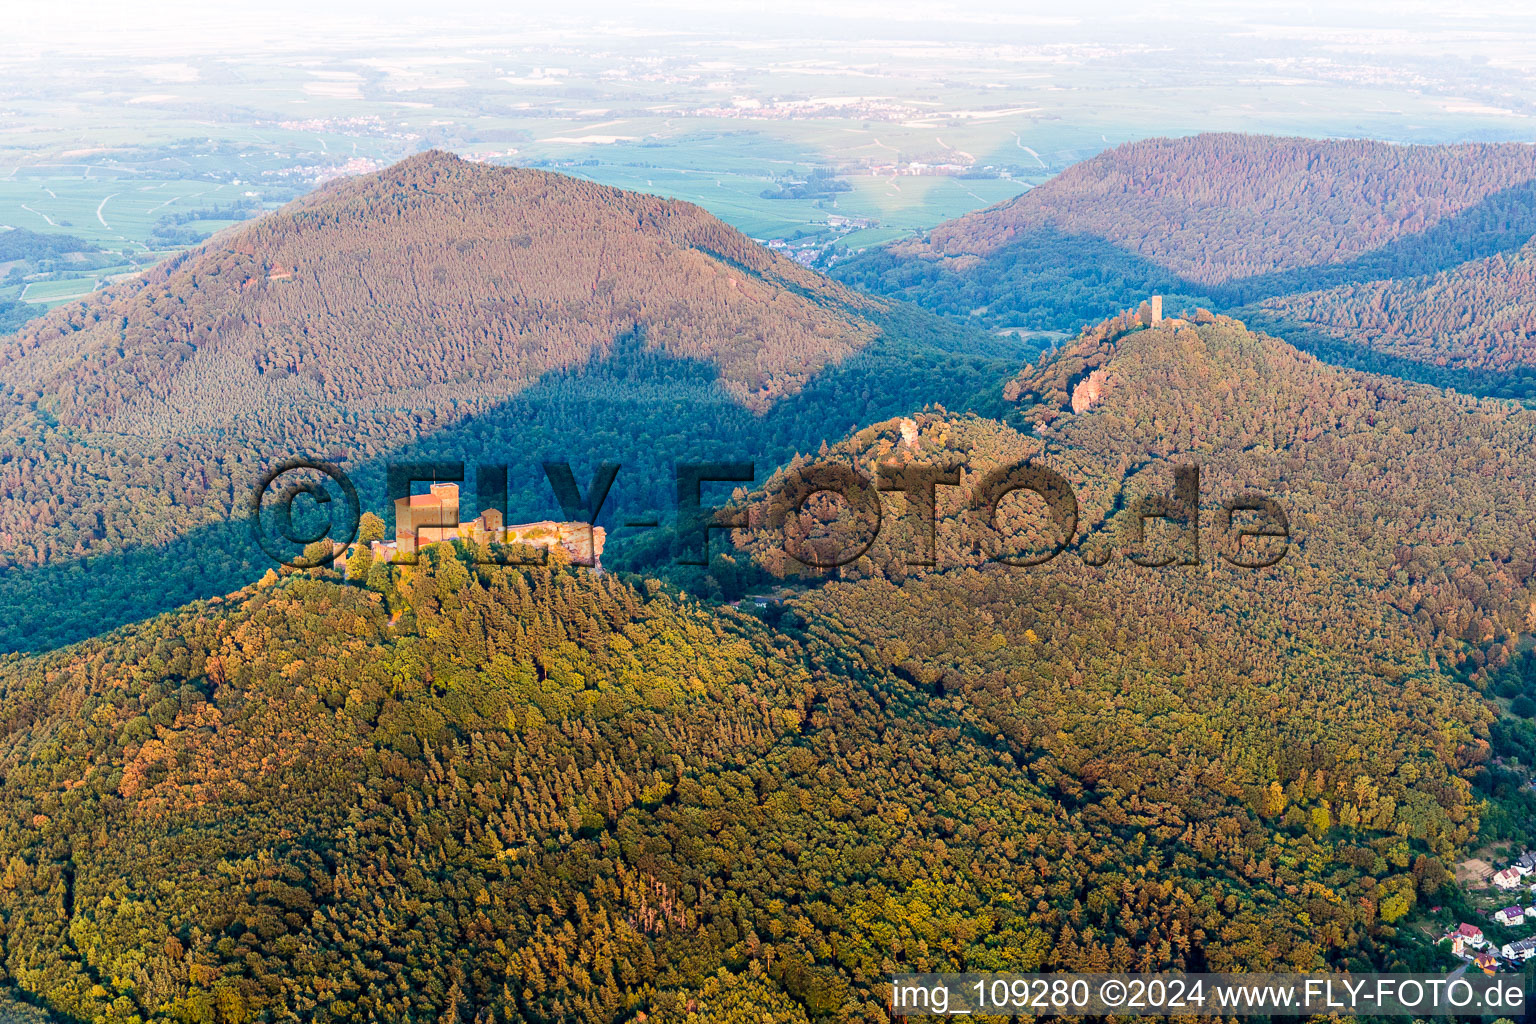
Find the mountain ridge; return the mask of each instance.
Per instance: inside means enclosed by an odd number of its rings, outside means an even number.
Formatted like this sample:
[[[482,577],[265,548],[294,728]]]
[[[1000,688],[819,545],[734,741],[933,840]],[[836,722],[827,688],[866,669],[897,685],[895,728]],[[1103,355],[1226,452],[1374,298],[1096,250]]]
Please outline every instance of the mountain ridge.
[[[810,373],[868,344],[872,329],[854,321],[859,310],[882,310],[881,301],[852,293],[757,245],[697,207],[539,171],[474,164],[433,150],[377,174],[335,183],[255,222],[232,229],[156,270],[121,297],[87,303],[20,334],[0,351],[0,374],[14,388],[50,391],[45,407],[58,421],[86,429],[141,433],[197,411],[189,429],[208,429],[264,392],[266,411],[296,403],[363,403],[437,385],[443,399],[504,398],[521,382],[573,364],[643,323],[649,344],[670,355],[712,360],[737,398],[760,411]],[[129,404],[149,390],[152,404],[138,412]]]
[[[605,461],[626,465],[607,506],[638,518],[659,517],[671,499],[672,460],[777,459],[840,434],[860,418],[937,398],[960,403],[989,391],[1024,345],[984,337],[915,309],[856,294],[752,242],[696,207],[539,171],[490,167],[428,152],[377,174],[335,183],[297,204],[225,233],[129,287],[54,312],[36,328],[0,344],[5,406],[0,432],[0,645],[43,646],[240,586],[271,564],[242,518],[263,471],[296,455],[341,463],[376,507],[384,507],[385,460],[508,464],[511,521],[545,519],[558,512],[539,463],[567,460],[584,481]]]
[[[1461,274],[1469,290],[1506,291],[1519,280],[1498,284],[1500,260],[1515,260],[1536,233],[1536,149],[1523,143],[1399,146],[1365,140],[1315,140],[1226,133],[1134,142],[1106,151],[1008,202],[965,215],[916,237],[856,255],[833,268],[834,276],[870,290],[992,328],[1077,332],[1148,294],[1161,293],[1178,303],[1257,317],[1264,311],[1283,329],[1288,309],[1317,311],[1317,293],[1332,289],[1411,291],[1420,281]],[[1454,341],[1438,338],[1380,339],[1369,330],[1345,326],[1362,312],[1359,302],[1334,310],[1343,319],[1336,330],[1292,321],[1286,336],[1339,362],[1484,392],[1528,398],[1529,388],[1501,389],[1480,364],[1479,351],[1506,362],[1512,345],[1495,305],[1478,305],[1478,319]],[[1435,370],[1449,343],[1458,350],[1449,369]],[[1444,311],[1462,315],[1455,302]]]
[[[1050,227],[1069,233],[1098,227],[1129,203],[1129,219],[1101,237],[1155,260],[1187,280],[1209,286],[1270,272],[1348,259],[1402,235],[1429,228],[1497,192],[1536,179],[1536,146],[1519,143],[1472,143],[1450,146],[1400,146],[1368,140],[1331,140],[1215,133],[1180,139],[1151,139],[1128,143],[1081,163],[1018,197],[929,229],[926,242],[897,242],[898,249],[944,257],[987,257],[1031,229]],[[1359,209],[1372,211],[1365,223],[1342,222],[1333,215]],[[1262,249],[1256,247],[1252,235],[1263,235]]]
[[[994,554],[967,505],[980,481],[999,468],[1030,461],[1060,474],[1075,493],[1076,543],[1034,573],[1097,587],[1109,576],[1147,574],[1125,560],[1135,537],[1134,512],[1144,495],[1171,493],[1175,465],[1198,466],[1204,521],[1191,584],[1217,608],[1236,604],[1304,611],[1277,581],[1318,598],[1346,586],[1361,601],[1374,594],[1405,616],[1402,625],[1427,645],[1472,643],[1474,664],[1508,662],[1536,617],[1536,561],[1525,553],[1532,534],[1525,512],[1536,500],[1536,413],[1506,401],[1459,395],[1423,384],[1335,366],[1230,318],[1201,311],[1148,328],[1127,315],[1090,330],[1018,374],[1007,386],[1015,410],[999,420],[937,411],[865,426],[820,456],[875,478],[883,462],[961,463],[961,485],[937,488],[938,568],[927,569],[905,563],[914,549],[907,504],[898,491],[882,498],[893,505],[867,554],[832,572],[802,567],[786,550],[775,511],[790,472],[813,458],[780,469],[749,501],[754,528],[734,535],[746,554],[773,574],[809,581],[888,576],[897,580],[988,564]],[[1272,498],[1289,519],[1290,553],[1273,569],[1255,573],[1228,565],[1220,512],[1223,503],[1254,492]],[[1034,499],[999,511],[1003,536],[1029,538],[1028,551],[1038,554],[1060,539]],[[826,547],[855,551],[866,529],[844,502],[813,501]],[[1094,402],[1076,401],[1089,381],[1097,384]]]

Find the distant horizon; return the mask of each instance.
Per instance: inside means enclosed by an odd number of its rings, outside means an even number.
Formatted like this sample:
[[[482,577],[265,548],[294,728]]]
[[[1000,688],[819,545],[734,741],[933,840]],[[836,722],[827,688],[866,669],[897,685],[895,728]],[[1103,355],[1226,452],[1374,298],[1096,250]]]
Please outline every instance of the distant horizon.
[[[557,11],[543,5],[501,5],[478,0],[452,0],[423,15],[420,5],[399,0],[341,0],[323,5],[280,0],[253,8],[214,9],[186,0],[157,0],[129,8],[104,0],[72,0],[54,5],[29,5],[8,17],[9,53],[0,56],[0,67],[18,55],[132,52],[141,46],[157,51],[248,53],[253,45],[320,51],[354,50],[363,44],[395,40],[411,45],[541,43],[612,37],[700,37],[739,34],[754,43],[803,41],[876,42],[883,38],[981,42],[1002,46],[1059,41],[1122,40],[1150,30],[1156,43],[1258,34],[1280,39],[1321,32],[1342,50],[1374,46],[1398,47],[1405,53],[1469,56],[1536,35],[1536,11],[1519,3],[1487,3],[1451,10],[1429,0],[1411,3],[1353,2],[1325,6],[1297,2],[1249,7],[1198,0],[1179,0],[1152,8],[1110,0],[1093,0],[1066,14],[1057,5],[972,2],[937,4],[909,1],[844,5],[834,10],[808,0],[790,0],[769,13],[742,1],[675,0],[637,7],[608,0],[566,6]]]

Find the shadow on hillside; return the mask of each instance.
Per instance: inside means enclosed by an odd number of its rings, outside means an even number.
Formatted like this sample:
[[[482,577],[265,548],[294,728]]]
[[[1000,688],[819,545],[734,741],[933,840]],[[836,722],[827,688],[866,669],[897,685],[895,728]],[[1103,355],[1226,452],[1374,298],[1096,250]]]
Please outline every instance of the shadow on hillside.
[[[1360,282],[1433,274],[1472,260],[1517,250],[1536,236],[1536,184],[1534,180],[1495,193],[1456,215],[1346,261],[1310,265],[1209,285],[1191,281],[1156,262],[1095,235],[1064,233],[1050,228],[1028,231],[988,256],[957,271],[953,261],[895,258],[886,247],[856,256],[834,267],[831,276],[877,293],[891,295],[953,316],[968,316],[981,309],[986,323],[1000,324],[1011,319],[1025,328],[1070,330],[1105,319],[1154,293],[1231,308],[1276,296]]]
[[[1330,288],[1344,284],[1429,275],[1453,268],[1461,263],[1519,249],[1536,236],[1536,179],[1492,194],[1479,203],[1424,230],[1400,238],[1345,262],[1314,265],[1236,280],[1211,289],[1225,304],[1239,305],[1281,295]]]
[[[623,465],[599,520],[619,547],[641,531],[621,525],[632,519],[665,518],[674,506],[674,461],[754,461],[760,481],[796,452],[810,452],[858,427],[936,402],[949,408],[1001,413],[1001,383],[1039,350],[985,336],[899,307],[879,317],[884,334],[868,348],[811,377],[801,390],[760,416],[741,406],[724,388],[713,365],[647,350],[635,336],[618,340],[610,352],[580,367],[551,374],[489,412],[404,445],[384,457],[344,468],[357,487],[362,509],[385,513],[387,462],[453,461],[465,463],[463,517],[474,515],[477,463],[501,463],[509,466],[509,522],[562,517],[541,465],[544,460],[568,460],[584,490],[602,461]],[[0,574],[0,651],[38,651],[84,639],[202,598],[228,593],[260,577],[275,562],[258,547],[243,511],[237,518],[210,525],[162,546],[137,547],[81,560],[16,569]],[[272,464],[311,451],[270,452]],[[346,445],[347,438],[330,438],[316,452]]]
[[[1443,367],[1383,352],[1339,338],[1262,310],[1248,309],[1234,311],[1250,328],[1281,339],[1327,363],[1361,371],[1391,376],[1471,395],[1525,401],[1536,395],[1536,368],[1520,367],[1497,371]]]
[[[1536,371],[1508,373],[1450,369],[1378,352],[1365,345],[1337,339],[1252,307],[1263,299],[1352,283],[1433,275],[1471,261],[1518,250],[1536,237],[1536,180],[1495,193],[1453,217],[1343,262],[1310,265],[1212,285],[1190,281],[1159,264],[1099,237],[1045,229],[1028,232],[984,259],[957,270],[954,261],[896,258],[885,248],[857,256],[832,269],[833,276],[867,290],[911,301],[943,314],[992,325],[1072,332],[1134,307],[1150,294],[1162,294],[1169,313],[1199,305],[1234,314],[1328,362],[1476,394],[1525,400],[1536,394]]]
[[[1186,280],[1158,264],[1100,237],[1042,229],[1025,233],[982,260],[958,271],[953,261],[897,259],[885,249],[864,253],[832,268],[832,277],[879,294],[888,294],[952,316],[977,318],[988,325],[1071,331],[1100,322],[1154,294],[1164,294],[1166,310],[1210,304],[1206,288]]]

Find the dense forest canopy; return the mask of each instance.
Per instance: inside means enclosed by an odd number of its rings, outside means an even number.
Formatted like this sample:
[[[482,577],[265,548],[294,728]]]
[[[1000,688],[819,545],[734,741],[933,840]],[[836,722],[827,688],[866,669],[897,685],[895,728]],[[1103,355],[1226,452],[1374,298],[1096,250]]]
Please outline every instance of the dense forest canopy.
[[[423,153],[381,173],[335,183],[280,211],[227,232],[137,281],[55,313],[0,346],[0,649],[47,647],[242,585],[270,565],[238,518],[264,469],[295,455],[341,461],[382,506],[384,459],[511,463],[511,521],[544,519],[556,512],[539,460],[569,460],[583,482],[605,460],[625,464],[609,508],[654,516],[669,498],[672,460],[728,457],[770,465],[871,419],[936,399],[962,404],[993,387],[1023,349],[844,288],[756,244],[696,207],[537,171],[476,165],[442,153]]]
[[[1020,374],[1006,389],[1016,408],[1004,421],[937,411],[868,426],[815,457],[796,459],[748,501],[753,528],[734,535],[755,563],[777,576],[803,579],[919,576],[949,568],[994,564],[1000,549],[987,543],[969,502],[980,481],[997,468],[1031,461],[1060,475],[1076,496],[1076,524],[1065,554],[1029,573],[1074,579],[1086,589],[1154,575],[1162,587],[1184,587],[1194,606],[1268,608],[1293,618],[1297,635],[1329,636],[1359,613],[1374,623],[1382,605],[1419,648],[1500,665],[1510,658],[1533,620],[1531,544],[1536,482],[1536,414],[1499,401],[1453,395],[1425,386],[1329,366],[1277,339],[1250,332],[1238,321],[1201,312],[1191,321],[1171,319],[1150,330],[1124,318],[1105,323]],[[790,554],[788,539],[819,532],[831,547],[854,551],[866,531],[849,503],[835,497],[778,527],[774,495],[796,473],[828,461],[848,466],[872,481],[906,465],[960,466],[959,485],[936,488],[936,569],[913,566],[914,528],[904,492],[887,491],[882,529],[865,555],[834,571],[807,567]],[[1198,466],[1203,516],[1195,564],[1149,573],[1129,561],[1132,554],[1163,555],[1174,542],[1136,544],[1134,533],[1145,496],[1170,494],[1177,466]],[[1235,568],[1228,559],[1233,538],[1219,520],[1223,504],[1252,493],[1274,500],[1288,519],[1291,540],[1284,559],[1264,572]],[[1051,531],[1042,501],[999,504],[997,532],[1007,539]]]
[[[775,627],[729,609],[710,610],[653,581],[468,565],[469,552],[438,545],[419,566],[371,572],[365,584],[275,574],[253,587],[80,646],[0,666],[0,795],[12,808],[1,833],[4,980],[76,1019],[392,1021],[884,1021],[883,978],[894,970],[1170,969],[1403,965],[1394,923],[1447,884],[1447,860],[1477,826],[1477,809],[1457,772],[1479,755],[1488,712],[1390,629],[1358,648],[1289,656],[1285,635],[1218,622],[1175,635],[1123,628],[1109,594],[1097,597],[969,569],[897,588],[882,579],[831,585],[794,601]]]
[[[1334,365],[1205,309],[1109,317],[1045,355],[831,283],[776,257],[691,207],[532,172],[489,169],[428,153],[225,234],[139,283],[65,310],[6,344],[0,376],[11,404],[0,428],[0,630],[16,653],[0,659],[0,998],[58,1020],[459,1024],[886,1021],[882,982],[894,971],[1443,969],[1449,961],[1416,932],[1429,907],[1459,901],[1452,868],[1481,839],[1532,839],[1535,687],[1536,412]],[[748,520],[706,566],[676,567],[683,523],[616,552],[606,575],[567,566],[500,568],[466,542],[430,546],[416,566],[389,565],[361,550],[339,571],[264,571],[232,510],[271,453],[334,450],[369,485],[387,459],[467,459],[507,451],[530,488],[540,454],[567,456],[585,483],[598,461],[744,454],[772,458],[730,501]],[[1378,201],[1374,145],[1347,143],[1302,163],[1297,145],[1215,138],[1131,152],[1138,178],[1104,165],[1079,177],[1091,194],[1127,196],[1188,150],[1282,181],[1338,180],[1299,204],[1334,233],[1293,225],[1302,256],[1222,249],[1166,271],[1196,290],[1359,260],[1518,188],[1523,147],[1478,149],[1493,171],[1469,176],[1455,152],[1394,154],[1396,173],[1446,176],[1453,187],[1352,229],[1350,209]],[[856,506],[818,492],[793,516],[799,474],[831,464],[873,480],[951,464],[958,484],[935,489],[933,558],[920,559],[910,490],[880,491],[883,526],[863,554],[835,568],[808,568],[791,556],[860,534]],[[1009,544],[1052,545],[1063,524],[1024,492],[978,511],[967,502],[982,481],[1020,462],[1051,470],[1076,496],[1059,557],[1029,568],[999,561]],[[1258,494],[1287,518],[1284,558],[1245,568],[1220,510]],[[660,508],[670,473],[618,489],[622,508]],[[1179,498],[1183,467],[1199,467],[1192,507]],[[980,266],[1018,240],[949,260]],[[1047,227],[1080,245],[1086,221]]]
[[[1275,320],[1281,326],[1321,334],[1326,340],[1346,344],[1367,344],[1383,355],[1464,373],[1443,378],[1449,384],[1469,377],[1491,391],[1509,387],[1512,398],[1527,395],[1536,372],[1536,240],[1513,251],[1473,260],[1433,274],[1362,282],[1270,298],[1252,307],[1251,314]]]
[[[719,368],[724,386],[759,409],[797,388],[807,375],[868,345],[876,332],[860,315],[883,304],[833,285],[729,228],[697,207],[534,170],[490,167],[432,151],[378,174],[341,181],[169,263],[113,300],[73,306],[11,340],[1,354],[6,389],[66,425],[90,430],[162,436],[267,423],[282,411],[295,418],[309,409],[364,411],[382,405],[426,405],[506,397],[544,373],[581,364],[643,324],[649,345],[674,357],[707,360]]]
[[[1529,362],[1528,247],[1536,232],[1536,147],[1523,144],[1404,146],[1366,140],[1318,140],[1225,134],[1131,142],[1078,165],[1017,198],[937,226],[923,236],[855,256],[833,269],[841,280],[991,326],[1074,332],[1154,293],[1259,318],[1295,342],[1335,362],[1479,393],[1525,398],[1536,395]]]
[[[889,538],[835,572],[795,573],[770,532],[748,528],[709,569],[721,591],[739,584],[749,562],[792,586],[757,614],[696,600],[653,578],[489,566],[465,544],[432,546],[417,567],[368,563],[283,575],[77,646],[0,664],[0,794],[14,809],[1,833],[4,979],[30,997],[78,1018],[214,1021],[583,1021],[884,1020],[881,980],[893,970],[1420,968],[1443,963],[1401,926],[1450,894],[1450,866],[1478,837],[1491,753],[1505,731],[1490,694],[1530,622],[1531,412],[1328,366],[1226,318],[1203,313],[1147,330],[1129,315],[1099,326],[1010,383],[1008,422],[936,409],[864,427],[812,458],[793,459],[742,505],[757,508],[801,465],[840,461],[858,469],[959,459],[968,477],[1026,457],[1053,466],[1074,484],[1091,543],[1125,544],[1124,520],[1180,461],[1200,464],[1206,512],[1232,494],[1262,488],[1290,514],[1293,551],[1267,569],[1236,569],[1214,557],[1221,538],[1206,531],[1199,565],[1147,569],[1077,548],[1045,567],[1018,570],[979,556],[955,496],[940,492],[936,566],[910,567],[895,492]],[[1031,508],[1013,504],[998,517],[1009,534],[1030,528]],[[834,528],[844,508],[816,506]]]
[[[1090,235],[1157,263],[1186,280],[1209,286],[1281,271],[1351,260],[1407,235],[1421,233],[1536,177],[1536,147],[1523,144],[1470,144],[1451,146],[1400,146],[1369,140],[1322,140],[1208,133],[1182,139],[1151,139],[1125,144],[1068,169],[1050,182],[1016,198],[934,227],[923,242],[895,246],[902,255],[960,259],[989,257],[1028,234],[1048,227],[1068,235]]]

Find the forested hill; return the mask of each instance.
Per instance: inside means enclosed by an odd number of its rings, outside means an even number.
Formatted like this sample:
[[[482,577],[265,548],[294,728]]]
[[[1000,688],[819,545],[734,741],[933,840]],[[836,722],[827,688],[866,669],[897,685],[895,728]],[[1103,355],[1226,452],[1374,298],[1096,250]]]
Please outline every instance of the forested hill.
[[[10,341],[0,356],[4,382],[13,394],[27,394],[62,425],[155,436],[300,418],[308,408],[363,410],[502,399],[548,372],[582,365],[629,331],[644,330],[648,345],[675,358],[696,359],[717,367],[723,385],[759,410],[797,389],[809,374],[870,344],[876,330],[861,314],[884,308],[764,248],[694,206],[544,172],[475,164],[430,151],[377,174],[342,181],[168,263],[119,298],[72,307]]]
[[[1487,200],[1491,195],[1536,179],[1536,147],[1523,144],[1475,144],[1451,146],[1400,146],[1368,140],[1322,140],[1208,133],[1183,139],[1150,139],[1124,145],[1068,169],[1052,181],[1007,202],[934,227],[925,245],[903,250],[947,257],[987,257],[1043,228],[1099,238],[1160,265],[1190,282],[1211,285],[1356,258],[1403,236],[1420,233]]]
[[[1017,376],[1007,422],[937,409],[864,426],[815,458],[858,465],[963,462],[963,486],[940,489],[937,565],[913,568],[901,492],[886,492],[888,526],[868,559],[806,581],[761,613],[708,605],[646,578],[477,565],[467,546],[433,546],[418,567],[374,567],[349,584],[327,571],[283,575],[74,647],[0,663],[0,841],[3,980],[76,1020],[606,1022],[884,1021],[883,979],[897,970],[1442,969],[1445,958],[1413,937],[1429,907],[1451,902],[1450,865],[1479,838],[1525,839],[1489,797],[1508,782],[1493,754],[1530,760],[1536,735],[1493,700],[1521,633],[1529,630],[1536,415],[1328,366],[1228,319],[1201,314],[1152,329],[1114,320]],[[1078,492],[1083,543],[1033,570],[980,559],[960,502],[986,470],[1028,457],[1059,471]],[[1205,504],[1200,565],[1129,565],[1123,514],[1148,492],[1169,492],[1174,463],[1199,463]],[[1249,489],[1270,493],[1291,519],[1293,551],[1270,568],[1236,569],[1213,509]],[[782,572],[783,537],[754,530],[735,555]],[[1015,495],[999,517],[1012,537],[1041,518]],[[1178,543],[1154,527],[1147,551]],[[810,506],[837,524],[838,502]]]
[[[986,540],[966,502],[993,468],[1032,458],[1063,476],[1077,498],[1073,541],[1058,558],[1028,574],[1093,587],[1132,585],[1179,591],[1192,608],[1258,607],[1281,616],[1296,635],[1328,636],[1354,615],[1352,601],[1387,607],[1386,621],[1414,636],[1413,644],[1478,664],[1504,664],[1536,620],[1531,597],[1536,571],[1531,549],[1536,502],[1536,415],[1505,402],[1454,395],[1431,387],[1334,367],[1231,319],[1203,313],[1148,329],[1126,317],[1100,325],[1019,375],[1006,389],[1017,410],[1003,421],[937,412],[866,426],[829,450],[829,456],[873,477],[879,465],[958,462],[966,467],[960,486],[938,488],[938,567],[991,565],[998,549]],[[1199,466],[1203,513],[1197,565],[1153,572],[1129,563],[1130,555],[1184,558],[1171,530],[1149,529],[1145,543],[1136,542],[1134,514],[1143,495],[1172,494],[1176,465]],[[1294,539],[1280,564],[1262,571],[1239,569],[1229,563],[1234,541],[1221,517],[1223,503],[1252,492],[1274,499],[1287,517]],[[774,476],[754,501],[754,529],[739,536],[756,561],[777,574],[816,579],[829,575],[789,557],[769,499],[787,487],[789,469],[818,460],[803,458]],[[907,563],[916,549],[904,498],[887,494],[886,525],[866,554],[835,574],[903,578],[929,572]],[[1042,554],[1061,539],[1062,529],[1043,518],[1038,501],[1001,504],[1002,535],[1030,538],[1019,550]],[[849,505],[818,498],[827,524],[812,531],[814,550],[853,551],[864,531]]]
[[[1488,711],[1394,633],[1315,642],[1293,653],[1261,624],[1174,618],[1200,635],[1130,627],[1116,592],[1077,591],[967,570],[897,588],[882,580],[833,585],[794,602],[775,627],[730,609],[709,610],[652,582],[466,564],[469,552],[436,546],[418,567],[370,575],[369,590],[328,578],[279,578],[67,650],[0,664],[0,799],[8,809],[0,836],[1,979],[73,1020],[414,1022],[738,1024],[887,1021],[885,978],[897,970],[1207,970],[1430,965],[1436,957],[1396,938],[1398,922],[1444,889],[1449,861],[1476,828],[1478,810],[1460,776],[1483,752]]]
[[[443,153],[423,153],[380,173],[336,183],[297,203],[219,236],[133,284],[59,310],[0,349],[0,649],[58,644],[249,582],[272,564],[231,516],[244,508],[263,470],[293,456],[334,458],[356,476],[366,508],[386,508],[381,461],[388,458],[510,464],[510,516],[530,521],[560,514],[539,462],[567,459],[584,485],[601,462],[624,465],[607,506],[610,515],[645,518],[669,511],[673,460],[726,459],[773,464],[867,420],[937,400],[965,405],[970,395],[991,395],[1019,351],[921,311],[861,295],[770,252],[693,206],[537,171],[475,165]]]
[[[1015,199],[937,226],[926,235],[854,257],[837,268],[834,275],[863,287],[993,326],[1076,331],[1156,292],[1224,309],[1294,293],[1402,279],[1394,286],[1411,292],[1417,282],[1470,261],[1512,256],[1536,235],[1536,147],[1523,144],[1400,146],[1380,142],[1213,134],[1127,143],[1083,163]],[[1392,331],[1420,334],[1423,328],[1394,324],[1381,339],[1378,315],[1347,338],[1363,368],[1399,370],[1390,357],[1433,364],[1444,343],[1425,344],[1405,354]],[[1499,308],[1478,296],[1458,304],[1474,320],[1461,331],[1458,346],[1502,359],[1510,346]],[[1368,358],[1379,342],[1387,356]]]
[[[1313,349],[1344,361],[1374,363],[1385,372],[1398,372],[1469,390],[1526,399],[1536,390],[1536,240],[1516,250],[1466,262],[1434,274],[1360,282],[1268,299],[1243,311]]]
[[[1021,735],[1043,748],[1062,708],[1053,685],[1105,711],[1095,743],[1075,753],[1088,774],[1124,794],[1135,772],[1120,772],[1117,736],[1147,752],[1164,749],[1136,712],[1122,726],[1108,708],[1200,709],[1240,779],[1273,775],[1276,819],[1295,836],[1314,817],[1323,834],[1340,836],[1376,818],[1340,789],[1307,798],[1307,780],[1372,764],[1377,744],[1345,741],[1368,722],[1396,720],[1395,711],[1362,712],[1379,684],[1410,706],[1458,693],[1476,703],[1451,713],[1473,736],[1412,763],[1453,766],[1449,787],[1480,803],[1480,820],[1447,811],[1478,842],[1526,846],[1536,839],[1536,803],[1527,784],[1536,755],[1536,671],[1524,649],[1536,624],[1531,524],[1536,502],[1536,415],[1515,405],[1331,366],[1227,317],[1198,312],[1148,328],[1126,315],[1097,326],[1019,375],[1007,388],[1016,410],[1004,421],[935,411],[866,426],[812,459],[800,459],[742,502],[753,526],[734,535],[740,549],[713,570],[728,579],[746,559],[791,583],[793,613],[832,632],[857,623],[901,677],[968,708],[981,734]],[[898,489],[881,495],[885,513],[874,541],[856,504],[819,495],[781,527],[797,475],[828,461],[886,480],[915,479],[916,467],[959,465],[959,485],[936,487],[935,545],[926,567],[912,505]],[[1387,886],[1378,893],[1406,899],[1346,943],[1382,943],[1466,917],[1452,898]],[[1076,504],[1064,524],[1037,495],[1018,491],[998,502],[995,532],[975,498],[994,471],[1025,462],[1059,475]],[[1416,795],[1393,797],[1390,828],[1432,851],[1437,811]],[[1239,496],[1285,515],[1289,543],[1235,537],[1232,527],[1274,529],[1274,513],[1222,512]],[[1198,517],[1176,488],[1178,466],[1199,467]],[[791,555],[790,544],[827,562],[849,557],[867,543],[867,552],[837,569],[809,569]],[[1085,654],[1044,668],[1069,637]],[[1242,716],[1242,726],[1217,726],[1225,707]],[[1036,561],[1061,546],[1046,564],[1013,567],[997,560]],[[1424,718],[1444,725],[1445,707]]]
[[[102,544],[103,530],[176,533],[239,497],[242,451],[265,443],[342,443],[383,452],[402,430],[411,454],[477,457],[485,447],[558,453],[581,438],[583,480],[593,461],[659,447],[666,455],[711,441],[793,451],[808,428],[835,439],[815,457],[785,455],[783,470],[741,497],[749,511],[787,494],[791,472],[827,460],[874,475],[878,467],[960,463],[961,486],[939,488],[933,565],[913,564],[914,536],[903,491],[884,491],[884,526],[868,554],[835,571],[797,572],[786,542],[842,544],[855,529],[848,504],[818,494],[786,532],[758,519],[708,569],[722,592],[766,572],[782,597],[738,609],[701,601],[645,575],[483,565],[466,543],[431,546],[417,566],[371,566],[350,582],[327,570],[262,574],[236,544],[242,531],[183,535],[218,544],[169,546],[181,562],[92,561],[51,578],[21,566],[0,583],[0,610],[15,633],[47,633],[56,618],[92,601],[138,602],[139,616],[179,594],[248,573],[248,585],[56,651],[0,659],[0,983],[65,1020],[391,1024],[874,1024],[888,1020],[885,980],[897,971],[1445,970],[1449,958],[1417,938],[1459,900],[1450,868],[1476,842],[1528,844],[1536,728],[1505,704],[1536,672],[1514,675],[1523,639],[1535,629],[1536,412],[1325,364],[1285,343],[1203,310],[1151,327],[1126,314],[1075,336],[1049,358],[1009,361],[989,343],[898,307],[846,294],[750,249],[734,255],[688,233],[651,265],[705,267],[732,291],[825,318],[835,343],[857,348],[801,380],[732,368],[733,339],[638,327],[466,414],[451,398],[474,377],[448,358],[433,390],[398,389],[374,337],[435,308],[416,282],[452,237],[415,249],[401,219],[419,204],[439,208],[438,174],[475,182],[482,173],[437,155],[340,187],[284,213],[299,247],[379,197],[390,278],[303,277],[305,263],[268,263],[247,243],[281,227],[264,221],[132,291],[52,321],[82,316],[79,372],[66,374],[64,333],[22,340],[9,366],[24,407],[6,431],[4,528],[34,544]],[[238,444],[214,430],[215,412],[172,416],[163,433],[130,433],[224,335],[170,309],[231,300],[230,337],[260,337],[269,315],[322,339],[328,315],[370,326],[357,366],[336,361],[335,389],[363,410],[330,422],[318,397],[333,382],[290,372],[290,402],[277,391],[218,412],[240,425]],[[1000,538],[967,509],[980,478],[1025,459],[1050,467],[1077,495],[1066,549],[1046,566],[1009,566],[1050,546],[1061,523],[1023,492],[999,501]],[[1289,548],[1277,563],[1246,567],[1268,542],[1236,542],[1219,512],[1231,498],[1262,494],[1289,522]],[[153,308],[187,331],[164,379],[152,376],[154,334],[85,310]],[[1200,469],[1197,524],[1174,489],[1175,466]],[[79,499],[111,490],[126,517],[98,517]],[[517,317],[538,360],[557,336]],[[1171,519],[1133,535],[1142,509]],[[542,309],[558,323],[563,281]],[[301,304],[268,297],[296,284]]]

